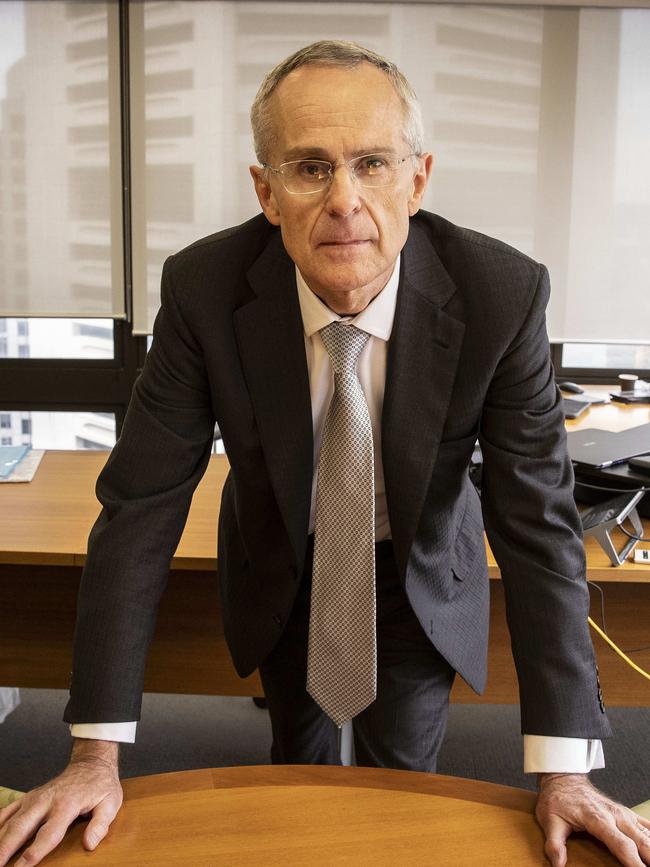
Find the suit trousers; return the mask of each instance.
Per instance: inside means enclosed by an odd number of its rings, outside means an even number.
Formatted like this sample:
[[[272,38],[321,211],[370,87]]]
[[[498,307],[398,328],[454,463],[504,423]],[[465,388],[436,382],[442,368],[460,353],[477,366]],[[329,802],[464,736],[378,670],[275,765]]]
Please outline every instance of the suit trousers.
[[[375,701],[352,721],[357,765],[434,772],[437,755],[446,728],[449,693],[456,673],[427,637],[412,609],[399,579],[391,539],[376,544],[377,654],[377,695]],[[338,728],[306,691],[308,638],[314,537],[310,535],[305,567],[292,611],[277,645],[259,668],[271,719],[273,737],[271,759],[274,764],[341,764]]]

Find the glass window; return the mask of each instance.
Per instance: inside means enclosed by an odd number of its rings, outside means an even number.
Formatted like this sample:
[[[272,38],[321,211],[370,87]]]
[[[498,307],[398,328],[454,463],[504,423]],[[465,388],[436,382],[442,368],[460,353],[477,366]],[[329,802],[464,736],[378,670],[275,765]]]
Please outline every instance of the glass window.
[[[110,359],[114,357],[114,325],[112,319],[34,318],[29,320],[8,318],[4,320],[6,324],[6,334],[0,340],[0,358],[40,358]]]
[[[15,317],[20,315],[123,316],[124,312],[121,194],[121,155],[119,77],[118,3],[107,1],[69,3],[62,0],[16,0],[0,3],[0,104],[0,166],[4,165],[0,195],[0,232],[4,230],[4,246],[0,276],[0,313]],[[86,249],[72,256],[72,249],[82,241]]]
[[[650,134],[650,9],[586,9],[570,13],[575,19],[568,29],[552,18],[566,13],[545,11],[545,18],[554,28],[553,54],[546,66],[551,99],[542,110],[543,117],[540,154],[537,258],[549,265],[553,289],[549,311],[549,334],[557,342],[575,341],[649,343],[650,303],[650,258],[647,254],[647,240],[650,235],[650,165],[646,156]],[[575,94],[575,102],[562,97],[567,91]],[[569,52],[566,40],[574,46]]]
[[[68,212],[71,220],[80,221],[100,221],[105,217],[106,205],[110,197],[110,178],[108,166],[74,166],[68,170],[68,181],[69,195]],[[96,259],[105,262],[107,266],[110,261],[110,252],[107,245],[103,245]],[[108,133],[106,129],[104,137],[105,140]]]
[[[147,188],[150,193],[147,200],[147,219],[153,223],[192,223],[194,212],[193,196],[194,192],[193,173],[193,165],[173,165],[149,166],[147,172]]]
[[[567,344],[563,345],[562,364],[564,368],[586,368],[609,369],[622,372],[637,370],[650,370],[650,346],[617,344],[588,344]]]
[[[82,412],[35,411],[31,412],[17,411],[0,413],[0,426],[6,431],[12,431],[9,439],[40,449],[111,449],[116,441],[115,415],[111,413],[86,411]]]
[[[650,9],[564,9],[414,3],[208,2],[131,3],[132,165],[134,189],[134,305],[136,334],[149,331],[159,302],[160,265],[166,256],[202,236],[245,220],[260,211],[247,169],[255,161],[247,114],[264,73],[298,47],[320,38],[346,38],[365,44],[395,60],[409,77],[423,105],[426,144],[437,156],[424,206],[460,224],[502,239],[549,266],[553,288],[548,328],[554,341],[648,341],[650,262],[646,249],[650,228],[650,162],[646,157],[650,128]]]

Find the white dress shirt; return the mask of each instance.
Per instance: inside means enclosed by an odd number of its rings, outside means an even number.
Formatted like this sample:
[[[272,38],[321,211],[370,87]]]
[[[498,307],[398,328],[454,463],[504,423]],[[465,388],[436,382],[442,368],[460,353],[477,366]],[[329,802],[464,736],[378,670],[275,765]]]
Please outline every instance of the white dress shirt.
[[[342,317],[330,309],[310,289],[296,267],[297,288],[304,330],[305,349],[309,375],[314,440],[313,475],[309,529],[313,533],[315,513],[317,469],[324,422],[334,389],[334,380],[330,359],[318,332],[333,321],[345,320],[372,335],[359,356],[357,370],[361,386],[367,401],[373,432],[375,463],[375,512],[376,542],[391,537],[386,498],[381,449],[381,426],[388,345],[395,315],[400,268],[399,256],[392,274],[384,288],[363,311],[355,316]],[[601,740],[524,735],[524,769],[525,773],[556,772],[586,773],[605,766]],[[114,723],[73,724],[70,731],[74,737],[135,742],[136,722]]]

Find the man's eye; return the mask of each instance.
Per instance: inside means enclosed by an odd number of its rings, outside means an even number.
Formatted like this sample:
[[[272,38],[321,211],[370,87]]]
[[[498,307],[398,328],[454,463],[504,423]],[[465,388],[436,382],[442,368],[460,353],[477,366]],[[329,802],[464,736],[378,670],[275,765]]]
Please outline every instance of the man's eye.
[[[311,179],[321,179],[328,173],[322,163],[303,161],[298,164],[298,170],[300,177]]]
[[[367,170],[379,170],[384,168],[387,166],[387,162],[386,158],[375,155],[367,157],[363,160],[363,168]]]

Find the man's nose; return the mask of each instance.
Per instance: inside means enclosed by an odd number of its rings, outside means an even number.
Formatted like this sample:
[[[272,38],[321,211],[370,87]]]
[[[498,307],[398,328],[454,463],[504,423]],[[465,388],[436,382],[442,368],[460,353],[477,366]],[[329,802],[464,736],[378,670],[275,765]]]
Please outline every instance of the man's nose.
[[[361,208],[361,201],[358,182],[350,166],[344,163],[334,167],[332,179],[327,192],[326,208],[329,212],[338,216],[348,216]]]

